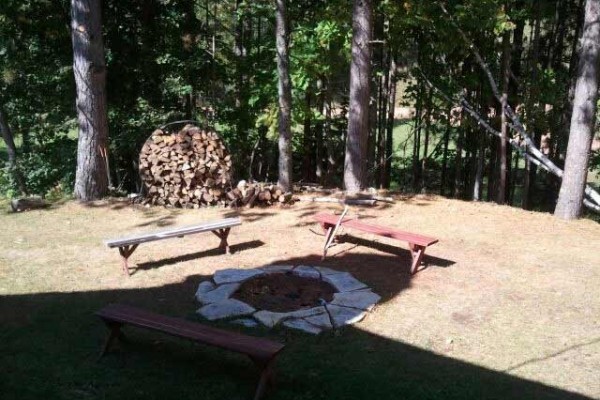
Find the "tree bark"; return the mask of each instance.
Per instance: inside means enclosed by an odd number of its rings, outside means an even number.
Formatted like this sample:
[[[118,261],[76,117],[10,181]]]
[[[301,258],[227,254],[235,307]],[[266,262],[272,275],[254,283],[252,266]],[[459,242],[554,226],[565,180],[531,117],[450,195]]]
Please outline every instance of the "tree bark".
[[[574,219],[580,217],[586,183],[591,144],[595,124],[596,102],[598,95],[598,66],[600,46],[600,0],[586,0],[585,11],[585,18],[581,42],[579,57],[578,76],[574,99],[569,138],[563,178],[555,211],[555,216],[564,219]]]
[[[102,37],[101,12],[101,0],[71,0],[71,26],[74,60],[73,66],[77,93],[76,104],[78,115],[79,130],[76,177],[74,192],[76,198],[83,201],[97,200],[108,193],[108,182],[105,158],[107,155],[108,129],[105,84],[106,78],[106,70]]]
[[[354,0],[353,19],[352,56],[350,75],[350,97],[348,121],[348,132],[346,144],[344,171],[344,184],[346,191],[350,194],[356,193],[365,187],[365,163],[367,148],[367,141],[369,133],[369,113],[371,48],[372,30],[372,0]]]
[[[0,133],[6,145],[8,158],[8,166],[12,174],[18,189],[23,194],[27,194],[27,189],[24,178],[19,169],[17,163],[17,156],[18,156],[13,134],[6,118],[4,110],[0,103]]]
[[[291,85],[289,70],[289,47],[288,49],[289,30],[287,22],[286,0],[276,0],[276,41],[278,78],[279,116],[278,114],[279,130],[279,141],[278,184],[286,192],[292,190],[291,180],[292,170],[291,137],[291,108],[292,104]]]
[[[385,160],[385,168],[383,182],[384,188],[389,189],[391,181],[391,171],[393,147],[393,134],[395,118],[396,88],[396,52],[392,50],[392,55],[390,64],[389,79],[389,93],[387,109],[386,139]]]
[[[501,120],[501,136],[498,150],[499,172],[497,188],[496,200],[498,204],[503,204],[506,202],[507,182],[507,166],[508,168],[507,155],[508,119],[504,111],[508,103],[508,98],[510,71],[510,58],[511,52],[510,37],[511,33],[507,30],[503,35],[502,80],[501,112],[500,110]]]

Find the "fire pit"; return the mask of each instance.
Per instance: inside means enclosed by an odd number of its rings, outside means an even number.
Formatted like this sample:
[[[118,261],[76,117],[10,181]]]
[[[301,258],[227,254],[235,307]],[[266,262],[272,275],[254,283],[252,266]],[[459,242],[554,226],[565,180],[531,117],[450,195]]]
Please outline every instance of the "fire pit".
[[[200,284],[196,293],[196,299],[204,305],[196,312],[209,320],[225,319],[248,326],[256,326],[261,323],[269,328],[280,325],[315,334],[331,329],[358,322],[364,318],[381,298],[363,283],[357,280],[349,273],[316,266],[304,266],[272,265],[253,270],[239,269],[229,269],[218,271],[210,281],[205,281]]]

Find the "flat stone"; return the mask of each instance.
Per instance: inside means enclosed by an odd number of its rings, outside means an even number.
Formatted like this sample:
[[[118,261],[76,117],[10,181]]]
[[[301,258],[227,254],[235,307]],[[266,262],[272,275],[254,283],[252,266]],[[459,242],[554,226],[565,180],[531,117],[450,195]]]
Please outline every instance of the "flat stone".
[[[209,304],[219,302],[227,299],[240,287],[241,283],[230,283],[226,284],[223,284],[210,291],[198,294],[196,297],[198,301],[204,304]]]
[[[261,310],[253,314],[254,318],[267,327],[271,328],[278,324],[283,318],[287,314],[283,313],[278,313],[265,310]]]
[[[290,319],[308,317],[312,316],[326,313],[325,307],[319,306],[311,308],[299,310],[291,312],[284,313],[278,312],[273,312],[266,310],[262,310],[255,313],[253,317],[268,327],[271,328],[278,324],[282,321]]]
[[[355,308],[368,311],[372,309],[382,297],[376,294],[369,290],[359,290],[357,291],[339,293],[335,293],[333,299],[330,304],[342,306]]]
[[[204,294],[213,290],[214,290],[215,286],[211,281],[204,281],[199,284],[199,285],[197,290],[195,294],[195,299],[196,297],[197,301],[201,301],[200,296],[204,295]]]
[[[288,320],[283,322],[283,325],[290,328],[304,331],[304,332],[316,335],[320,333],[322,329],[318,327],[313,325],[306,321],[302,319],[294,319]]]
[[[260,270],[262,270],[266,273],[268,274],[273,273],[283,273],[291,271],[294,267],[293,265],[269,265],[267,266],[261,267]]]
[[[241,325],[248,327],[256,327],[260,324],[255,320],[250,318],[244,318],[240,319],[237,319],[230,322],[233,323]]]
[[[219,285],[226,283],[241,282],[252,277],[259,275],[264,274],[264,271],[257,269],[225,269],[216,272],[213,277],[213,280]]]
[[[330,275],[335,274],[339,274],[344,272],[335,270],[325,267],[319,267],[315,266],[314,268],[320,272],[322,276]]]
[[[362,310],[334,305],[328,305],[327,310],[333,322],[334,327],[337,328],[342,326],[347,325],[353,324],[362,320],[366,316],[366,312]]]
[[[206,305],[196,311],[197,313],[209,320],[214,320],[239,316],[248,315],[253,313],[257,310],[245,303],[235,299],[228,299],[223,301]]]
[[[333,328],[331,322],[329,315],[326,313],[322,314],[321,314],[308,317],[304,318],[303,319],[313,325],[323,329],[325,330],[329,330]]]
[[[342,273],[323,276],[323,280],[331,284],[340,292],[347,292],[356,290],[366,288],[366,285],[356,279],[348,272]]]
[[[319,271],[313,267],[311,266],[300,265],[293,269],[292,273],[295,275],[305,278],[317,279],[321,279],[321,275]]]

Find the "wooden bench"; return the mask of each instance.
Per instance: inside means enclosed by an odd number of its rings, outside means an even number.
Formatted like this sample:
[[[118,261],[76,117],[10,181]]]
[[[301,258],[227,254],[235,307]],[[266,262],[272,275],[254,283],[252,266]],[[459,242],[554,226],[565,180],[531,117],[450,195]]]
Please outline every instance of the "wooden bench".
[[[160,231],[104,241],[105,244],[110,248],[118,247],[122,260],[123,271],[129,276],[128,259],[131,254],[135,251],[139,244],[154,241],[177,237],[181,238],[186,235],[206,232],[210,231],[221,239],[219,247],[226,253],[230,253],[230,249],[227,240],[231,227],[241,225],[241,220],[238,218],[228,218],[220,220],[213,221],[201,224]]]
[[[249,357],[260,370],[260,376],[254,399],[259,399],[263,394],[267,385],[272,379],[274,360],[284,347],[283,344],[266,339],[250,336],[235,332],[228,331],[181,319],[161,315],[143,310],[135,307],[118,304],[110,304],[94,314],[101,318],[109,329],[109,334],[100,356],[106,354],[115,339],[125,339],[121,329],[124,324],[156,331],[197,342],[243,354]]]
[[[340,220],[340,216],[324,213],[318,213],[312,217],[319,222],[325,233],[326,239],[323,255],[323,259],[325,258],[330,244],[337,232],[337,227],[340,226],[399,240],[408,242],[412,257],[411,274],[416,273],[427,247],[438,242],[438,239],[421,235],[398,230],[383,226],[368,223],[355,219],[344,217]]]

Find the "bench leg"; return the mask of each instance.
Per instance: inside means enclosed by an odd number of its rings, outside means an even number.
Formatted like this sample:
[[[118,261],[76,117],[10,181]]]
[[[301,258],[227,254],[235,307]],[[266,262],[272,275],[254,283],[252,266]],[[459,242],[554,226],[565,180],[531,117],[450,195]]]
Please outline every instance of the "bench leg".
[[[273,383],[273,365],[275,360],[273,359],[266,362],[255,359],[251,359],[260,369],[260,376],[256,391],[255,392],[254,400],[259,400],[264,394],[269,383]]]
[[[123,270],[127,276],[130,276],[128,264],[128,259],[131,254],[135,251],[139,244],[135,244],[135,245],[119,247],[119,252],[122,258],[122,266]]]
[[[104,321],[110,331],[99,357],[100,358],[106,354],[113,343],[115,339],[119,338],[119,339],[124,341],[124,335],[121,331],[122,323],[113,322],[109,321]]]
[[[226,254],[230,254],[230,248],[227,239],[230,232],[231,228],[226,228],[224,229],[220,229],[216,231],[212,231],[213,235],[214,234],[221,239],[221,241],[219,245],[219,249],[223,249]]]
[[[420,265],[425,252],[426,247],[417,245],[410,243],[409,242],[409,246],[411,251],[412,261],[411,270],[411,274],[416,274],[417,270]]]

